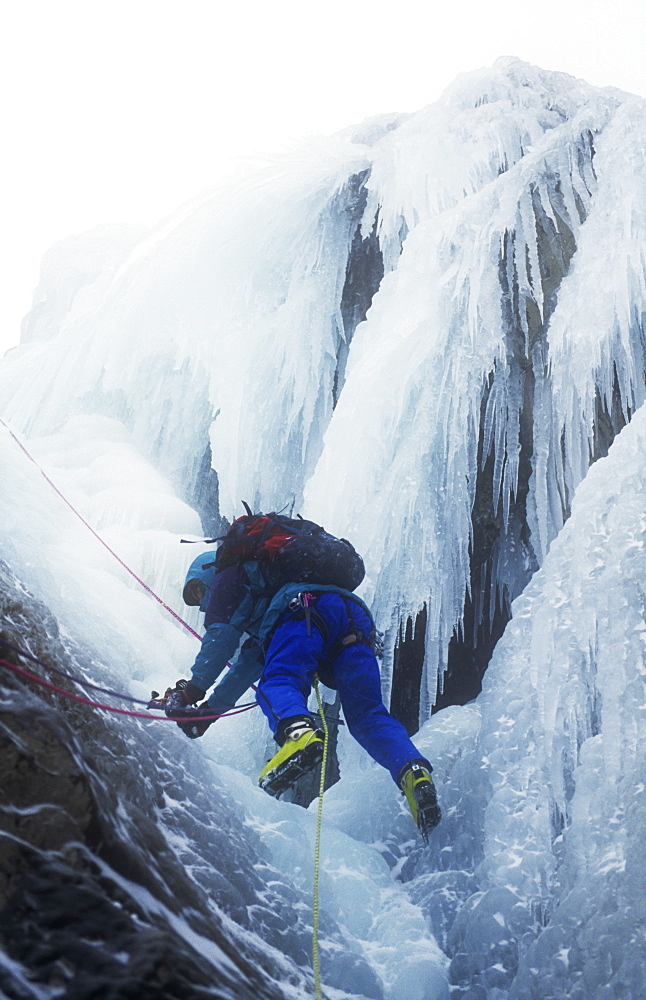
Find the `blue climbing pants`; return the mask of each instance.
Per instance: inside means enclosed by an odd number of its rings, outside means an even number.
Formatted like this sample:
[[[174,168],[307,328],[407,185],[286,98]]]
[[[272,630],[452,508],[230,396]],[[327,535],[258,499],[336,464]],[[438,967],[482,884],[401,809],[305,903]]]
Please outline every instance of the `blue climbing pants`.
[[[283,719],[308,714],[307,702],[315,673],[326,686],[338,691],[345,720],[352,735],[371,757],[390,772],[395,782],[404,765],[414,760],[424,760],[401,724],[390,715],[382,702],[379,667],[373,651],[365,642],[373,628],[371,620],[360,605],[335,593],[323,593],[313,604],[309,625],[302,611],[284,613],[267,648],[264,670],[257,691],[258,701],[274,734]],[[356,641],[348,640],[351,635],[359,633]]]

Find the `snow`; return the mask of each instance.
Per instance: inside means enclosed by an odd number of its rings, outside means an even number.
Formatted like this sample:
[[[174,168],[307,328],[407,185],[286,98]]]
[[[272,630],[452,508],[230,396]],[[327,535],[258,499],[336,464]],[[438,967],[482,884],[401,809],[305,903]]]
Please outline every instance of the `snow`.
[[[133,245],[127,232],[102,252],[94,237],[87,270],[79,276],[79,242],[60,245],[51,259],[23,344],[0,362],[1,413],[68,499],[139,576],[195,628],[199,617],[179,603],[184,571],[200,548],[179,545],[182,535],[201,536],[207,467],[220,513],[231,519],[244,499],[257,508],[298,510],[351,540],[366,559],[367,577],[361,591],[387,635],[384,692],[399,624],[428,607],[420,750],[433,762],[444,818],[426,851],[391,780],[340,730],[341,781],[324,796],[322,905],[380,977],[386,999],[437,1000],[448,995],[447,979],[490,998],[603,996],[600,983],[630,991],[646,977],[643,942],[644,854],[644,628],[646,422],[644,364],[646,222],[643,101],[507,59],[457,80],[438,103],[413,115],[383,117],[329,139],[310,139],[271,168],[197,201]],[[0,425],[0,554],[70,633],[141,697],[186,673],[197,646],[90,535]],[[254,786],[269,734],[254,712],[220,722],[196,747],[264,843],[272,863],[305,892],[312,866],[314,813],[270,799]],[[512,619],[494,654],[478,702],[428,717],[471,582],[472,513],[478,479],[489,458],[498,535],[489,588],[512,605]],[[372,304],[356,330],[344,311],[347,274],[363,269]],[[604,408],[619,431],[608,453],[599,438]],[[528,512],[525,533],[517,501],[521,493]],[[378,248],[385,276],[373,265]]]
[[[26,342],[47,338],[55,334],[58,325],[67,321],[76,311],[83,312],[85,298],[91,299],[107,290],[113,273],[127,258],[131,250],[141,241],[146,231],[145,227],[104,225],[84,234],[68,237],[53,246],[46,254],[41,263],[39,284],[34,293],[32,307],[26,318],[21,331],[21,341]]]

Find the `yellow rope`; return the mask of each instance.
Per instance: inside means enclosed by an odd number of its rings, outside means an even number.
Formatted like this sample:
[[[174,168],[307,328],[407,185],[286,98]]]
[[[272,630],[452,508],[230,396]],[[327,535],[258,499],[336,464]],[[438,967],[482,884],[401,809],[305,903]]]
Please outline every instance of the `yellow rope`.
[[[313,908],[313,930],[312,959],[316,1000],[322,1000],[320,973],[318,932],[319,928],[319,885],[320,845],[323,801],[329,740],[329,732],[319,688],[318,676],[314,676],[314,683],[320,716],[324,732],[324,742],[320,781],[316,827],[314,861]]]

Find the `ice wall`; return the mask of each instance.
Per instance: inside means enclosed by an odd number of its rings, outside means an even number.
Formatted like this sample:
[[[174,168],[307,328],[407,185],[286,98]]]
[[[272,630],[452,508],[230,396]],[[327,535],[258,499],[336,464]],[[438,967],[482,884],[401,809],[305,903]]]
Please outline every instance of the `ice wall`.
[[[503,58],[492,68],[458,78],[439,102],[414,115],[383,117],[330,138],[305,142],[269,168],[247,172],[232,186],[197,200],[141,240],[122,263],[88,286],[65,317],[38,315],[39,339],[13,351],[0,367],[4,417],[28,437],[53,433],[79,414],[119,419],[139,451],[202,516],[207,531],[240,512],[243,498],[258,508],[300,510],[353,541],[367,560],[365,592],[392,649],[401,623],[428,608],[422,716],[428,715],[470,592],[475,604],[475,629],[522,590],[567,516],[572,493],[593,458],[643,400],[644,330],[643,100]],[[607,411],[615,417],[599,451],[600,426]]]
[[[282,162],[192,204],[132,246],[125,237],[113,255],[95,248],[81,289],[76,245],[60,248],[53,278],[69,291],[67,312],[44,277],[27,341],[0,362],[2,412],[75,506],[176,610],[184,568],[195,553],[178,546],[179,535],[200,531],[195,498],[212,487],[225,517],[239,513],[241,498],[261,507],[295,506],[353,541],[367,558],[365,593],[393,647],[399,622],[428,606],[424,712],[428,712],[473,575],[474,508],[486,505],[491,547],[481,585],[511,601],[524,587],[477,704],[440,713],[419,734],[420,747],[434,762],[445,818],[424,855],[390,782],[341,735],[342,781],[326,797],[326,908],[343,930],[327,939],[332,965],[340,938],[357,961],[342,986],[369,995],[434,1000],[445,992],[444,964],[421,913],[449,955],[454,988],[493,1000],[534,997],[638,997],[644,971],[641,718],[643,698],[644,322],[644,101],[505,59],[491,69],[459,79],[437,104],[413,116],[384,118],[293,150]],[[196,648],[86,534],[0,427],[1,556],[86,650],[92,667],[112,670],[142,695],[185,672]],[[208,750],[217,780],[267,842],[267,860],[285,869],[301,903],[305,896],[313,816],[265,798],[253,786],[267,731],[249,717],[220,723]],[[405,875],[410,896],[390,878],[386,862]],[[628,419],[606,458],[589,468]],[[182,820],[172,827],[181,850]],[[350,290],[363,273],[361,297]]]
[[[2,383],[6,391],[4,413],[16,430],[32,435],[58,430],[73,414],[100,413],[121,420],[144,453],[188,500],[214,447],[214,466],[222,482],[221,510],[229,516],[239,511],[240,497],[278,507],[301,495],[303,483],[320,449],[320,437],[331,412],[337,357],[344,334],[340,303],[349,248],[361,205],[350,179],[367,165],[363,149],[344,140],[313,141],[273,167],[239,180],[238,184],[193,203],[143,238],[112,274],[108,287],[91,287],[63,320],[47,324],[42,314],[48,300],[57,308],[46,270],[36,299],[41,339],[14,352],[3,367]],[[55,279],[60,285],[66,246],[59,248]],[[76,245],[69,245],[69,271],[77,271]]]
[[[607,128],[596,138],[594,167],[598,180],[591,215],[579,233],[577,253],[558,293],[558,304],[549,324],[549,377],[535,411],[534,448],[537,456],[532,528],[536,549],[544,554],[577,485],[586,475],[591,456],[603,449],[603,423],[627,421],[645,399],[644,360],[645,329],[646,219],[646,152],[643,141],[646,124],[644,102],[635,100],[618,108]]]
[[[646,407],[642,407],[578,488],[570,517],[523,595],[513,603],[513,617],[496,649],[476,705],[479,728],[464,709],[447,709],[425,725],[417,739],[438,766],[446,818],[428,851],[415,851],[406,866],[412,898],[425,907],[435,932],[452,957],[450,979],[461,995],[522,1000],[556,997],[572,998],[641,997],[646,979],[644,800],[645,639],[646,509]]]
[[[467,589],[483,610],[487,588],[489,615],[500,598],[514,599],[541,560],[568,512],[571,493],[591,462],[595,394],[610,407],[614,371],[627,415],[643,400],[644,337],[643,220],[643,102],[594,90],[558,74],[548,74],[504,60],[490,73],[468,76],[449,89],[443,100],[390,132],[374,150],[366,218],[378,209],[378,231],[389,272],[352,344],[345,388],[326,432],[324,452],[306,491],[307,511],[343,528],[367,556],[369,572],[366,594],[394,643],[399,623],[428,605],[424,715],[428,711],[445,666],[448,643],[461,620]],[[485,533],[495,534],[486,574],[474,580],[471,569],[474,541],[472,518],[482,469],[489,463],[489,513]],[[607,295],[602,263],[613,257],[612,291]],[[563,426],[567,429],[564,473],[560,446]],[[608,230],[604,224],[611,213],[618,219]]]

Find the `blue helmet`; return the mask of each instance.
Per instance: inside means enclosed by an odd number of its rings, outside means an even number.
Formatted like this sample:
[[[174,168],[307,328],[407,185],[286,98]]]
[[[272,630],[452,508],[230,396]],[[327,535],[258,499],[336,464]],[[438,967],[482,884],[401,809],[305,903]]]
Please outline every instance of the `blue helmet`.
[[[196,591],[194,584],[201,583],[205,588],[206,593],[210,589],[216,574],[215,562],[216,554],[215,549],[203,553],[196,558],[189,567],[186,577],[182,595],[185,603],[191,606],[200,606],[201,602]]]

